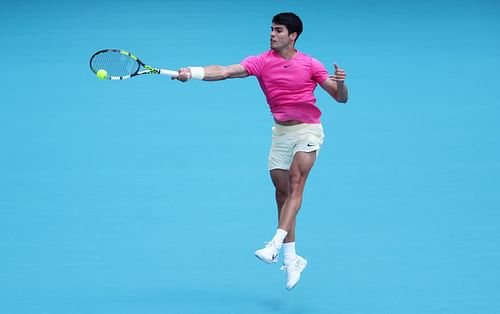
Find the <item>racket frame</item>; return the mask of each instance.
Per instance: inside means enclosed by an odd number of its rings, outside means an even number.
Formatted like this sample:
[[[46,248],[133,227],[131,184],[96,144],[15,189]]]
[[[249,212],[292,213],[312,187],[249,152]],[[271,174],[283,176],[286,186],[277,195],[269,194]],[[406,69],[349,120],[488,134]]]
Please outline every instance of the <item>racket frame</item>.
[[[106,79],[115,80],[121,80],[128,79],[135,76],[149,74],[153,74],[166,75],[172,77],[178,77],[179,75],[178,71],[157,68],[147,65],[143,62],[137,57],[133,54],[127,51],[119,49],[104,49],[96,52],[91,56],[89,63],[91,70],[96,74],[99,69],[94,69],[92,65],[92,61],[97,55],[108,52],[118,53],[122,54],[131,58],[138,63],[139,67],[134,73],[128,75],[122,76],[107,76]],[[141,67],[145,69],[141,71]]]

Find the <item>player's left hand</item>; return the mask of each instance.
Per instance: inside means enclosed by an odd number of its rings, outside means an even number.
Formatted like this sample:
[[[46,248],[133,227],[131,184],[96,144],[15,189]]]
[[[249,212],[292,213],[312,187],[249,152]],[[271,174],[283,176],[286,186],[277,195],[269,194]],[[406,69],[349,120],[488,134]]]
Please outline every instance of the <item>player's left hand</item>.
[[[329,78],[337,82],[338,83],[342,83],[345,81],[346,75],[344,69],[340,68],[339,67],[335,62],[334,64],[335,71],[334,75],[329,76]]]

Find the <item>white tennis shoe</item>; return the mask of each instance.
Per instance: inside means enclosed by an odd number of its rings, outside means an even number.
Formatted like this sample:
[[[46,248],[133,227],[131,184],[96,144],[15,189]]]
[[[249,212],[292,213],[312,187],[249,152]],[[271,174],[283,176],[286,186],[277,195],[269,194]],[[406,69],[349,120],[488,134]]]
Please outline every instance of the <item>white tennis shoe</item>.
[[[301,278],[301,274],[307,265],[307,260],[297,255],[297,256],[294,260],[287,264],[284,264],[280,269],[286,272],[287,281],[286,279],[286,287],[288,290],[292,290],[297,284]]]
[[[279,251],[279,247],[275,242],[271,241],[272,242],[267,242],[265,247],[262,249],[255,251],[255,253],[256,257],[257,257],[264,262],[269,264],[278,262]]]

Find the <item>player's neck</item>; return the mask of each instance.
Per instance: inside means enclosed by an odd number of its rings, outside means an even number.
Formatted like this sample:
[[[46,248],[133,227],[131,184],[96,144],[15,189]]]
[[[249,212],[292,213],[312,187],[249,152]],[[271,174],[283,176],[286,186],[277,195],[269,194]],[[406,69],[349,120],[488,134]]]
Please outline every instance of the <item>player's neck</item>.
[[[278,50],[275,50],[277,54],[281,56],[283,58],[288,60],[294,57],[297,52],[297,51],[293,46],[291,47],[286,47],[282,49]]]

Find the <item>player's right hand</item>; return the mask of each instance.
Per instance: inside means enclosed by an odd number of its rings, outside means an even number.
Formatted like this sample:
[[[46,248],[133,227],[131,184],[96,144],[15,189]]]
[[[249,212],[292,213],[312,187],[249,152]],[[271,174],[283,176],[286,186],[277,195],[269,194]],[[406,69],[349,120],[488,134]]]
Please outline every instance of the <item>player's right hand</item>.
[[[186,82],[191,79],[191,70],[188,68],[182,68],[178,70],[179,74],[179,76],[177,77],[172,77],[172,79],[181,81],[182,82]]]

